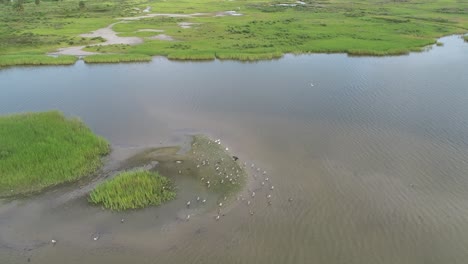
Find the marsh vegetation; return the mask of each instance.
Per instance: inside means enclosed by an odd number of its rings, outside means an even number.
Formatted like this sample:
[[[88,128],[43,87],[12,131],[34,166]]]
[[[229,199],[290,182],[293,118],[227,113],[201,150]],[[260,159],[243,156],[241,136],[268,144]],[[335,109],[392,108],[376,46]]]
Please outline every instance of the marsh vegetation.
[[[88,0],[82,6],[71,0],[58,1],[42,1],[38,6],[32,0],[23,2],[20,10],[8,1],[0,5],[0,58],[7,55],[22,55],[25,59],[20,60],[0,59],[6,65],[53,63],[43,54],[65,47],[98,43],[102,40],[78,36],[114,24],[117,18],[127,17],[124,23],[117,24],[112,28],[122,37],[138,37],[144,40],[143,44],[133,45],[89,46],[86,50],[102,53],[115,53],[107,62],[135,61],[129,58],[135,54],[149,56],[160,55],[179,60],[204,60],[215,59],[254,60],[278,58],[287,53],[333,53],[340,52],[356,55],[372,55],[377,56],[405,54],[411,51],[420,51],[422,47],[436,43],[436,38],[446,35],[467,33],[468,27],[467,4],[455,0],[409,1],[384,1],[377,3],[368,0],[350,1],[305,1],[300,4],[267,0],[249,1],[218,1],[206,0],[184,1],[162,1],[150,2],[134,0],[120,1],[114,0],[108,1]],[[152,38],[157,32],[162,32],[177,41],[164,41]],[[152,16],[143,10],[148,6],[162,15]],[[180,27],[188,22],[192,27]],[[119,58],[120,54],[129,54]]]
[[[118,211],[143,208],[149,206],[156,206],[175,198],[176,194],[169,179],[157,173],[143,170],[139,170],[137,171],[133,171],[123,172],[98,186],[90,193],[89,198],[90,202],[97,205],[101,205],[105,208]]]
[[[67,118],[57,110],[52,112],[28,113],[0,116],[0,196],[9,196],[37,192],[49,187],[78,180],[95,172],[102,164],[101,158],[109,152],[109,143],[101,137],[95,135],[83,122],[76,118]]]

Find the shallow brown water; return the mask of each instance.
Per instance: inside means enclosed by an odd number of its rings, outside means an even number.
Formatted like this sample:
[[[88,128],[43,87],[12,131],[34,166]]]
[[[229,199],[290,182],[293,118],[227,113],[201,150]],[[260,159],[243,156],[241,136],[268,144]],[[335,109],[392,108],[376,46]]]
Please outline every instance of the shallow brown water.
[[[466,263],[468,256],[468,85],[468,45],[458,37],[448,37],[440,40],[446,44],[426,52],[397,57],[374,58],[333,55],[288,56],[278,61],[247,63],[214,61],[206,63],[176,62],[158,59],[148,64],[86,65],[82,63],[69,67],[15,68],[0,71],[0,113],[59,109],[70,115],[80,116],[93,130],[109,139],[115,148],[111,161],[117,164],[141,148],[184,143],[188,133],[203,133],[219,139],[239,158],[266,171],[274,190],[263,187],[257,191],[249,208],[244,200],[233,202],[231,208],[220,221],[214,221],[212,211],[199,213],[188,222],[178,219],[186,213],[184,203],[202,191],[190,178],[178,178],[179,198],[163,206],[130,213],[110,213],[88,205],[74,187],[62,188],[31,199],[3,203],[0,207],[0,263],[44,263],[301,263],[360,264],[364,263],[413,264]],[[265,178],[255,171],[250,170],[254,184],[251,189],[260,187]],[[266,194],[272,194],[272,205],[267,204]],[[59,240],[55,248],[48,243],[52,239]],[[91,240],[95,233],[101,234],[99,241]]]

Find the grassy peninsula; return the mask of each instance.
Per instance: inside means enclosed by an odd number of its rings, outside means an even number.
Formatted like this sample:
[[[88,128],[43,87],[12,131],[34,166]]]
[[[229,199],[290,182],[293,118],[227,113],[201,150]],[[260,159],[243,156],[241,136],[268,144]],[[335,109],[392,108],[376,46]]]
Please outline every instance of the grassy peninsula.
[[[370,0],[306,0],[302,1],[258,0],[217,1],[209,0],[156,1],[136,0],[88,0],[84,1],[72,0],[55,1],[47,0],[0,0],[0,66],[27,64],[46,64],[71,63],[71,58],[51,59],[44,55],[63,47],[79,46],[86,51],[102,53],[113,53],[112,57],[88,58],[87,62],[147,61],[147,56],[162,55],[171,59],[190,60],[228,59],[241,60],[275,59],[285,53],[329,53],[342,52],[354,55],[397,55],[419,50],[426,45],[435,44],[436,38],[451,34],[462,34],[468,32],[468,2],[455,0],[386,0],[382,1]],[[106,40],[98,36],[88,37],[79,35],[103,28],[120,21],[125,23],[116,23],[112,28],[119,37],[136,37],[141,39],[139,44],[131,45],[124,44],[98,45]]]
[[[93,173],[101,166],[101,157],[109,152],[109,145],[107,141],[96,135],[79,120],[74,118],[67,118],[57,110],[52,112],[28,113],[0,116],[0,197],[37,192],[49,187],[63,183],[73,181]]]
[[[154,172],[139,170],[120,173],[112,179],[103,183],[97,187],[90,193],[89,200],[90,202],[112,210],[118,211],[143,208],[149,206],[159,205],[164,202],[174,199],[176,194],[172,189],[169,179]]]

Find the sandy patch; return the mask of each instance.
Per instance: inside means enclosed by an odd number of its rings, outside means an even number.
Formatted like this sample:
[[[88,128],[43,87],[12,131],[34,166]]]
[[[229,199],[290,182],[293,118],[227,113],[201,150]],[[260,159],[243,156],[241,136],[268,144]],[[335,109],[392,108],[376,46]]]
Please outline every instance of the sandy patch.
[[[140,38],[136,37],[123,37],[117,36],[117,33],[111,28],[116,24],[123,22],[118,22],[112,24],[107,27],[99,29],[90,33],[82,34],[79,36],[88,38],[101,37],[105,39],[106,41],[102,43],[94,44],[88,46],[103,46],[119,44],[130,45],[134,45],[142,43],[144,41]],[[99,54],[100,53],[84,51],[85,46],[74,46],[72,47],[61,48],[54,52],[49,54],[54,55],[65,55],[84,56],[88,55]]]
[[[83,56],[99,54],[95,52],[91,52],[85,51],[82,49],[86,47],[84,46],[73,46],[75,47],[71,47],[61,48],[59,49],[55,52],[47,54],[50,55],[64,55]]]
[[[218,17],[227,16],[240,16],[244,15],[236,11],[224,11],[223,12],[219,12],[214,15]]]
[[[168,35],[162,34],[158,34],[160,35],[153,36],[148,38],[148,39],[157,40],[169,41],[173,41],[176,40],[172,37]]]
[[[192,26],[197,25],[199,25],[199,23],[182,22],[181,22],[177,24],[180,26],[180,27],[185,29],[192,28]]]
[[[211,13],[176,14],[158,13],[147,14],[142,16],[118,18],[119,22],[114,23],[104,28],[99,29],[90,33],[79,35],[82,37],[90,38],[97,37],[101,37],[106,40],[105,42],[96,44],[88,45],[91,46],[102,46],[122,44],[125,45],[137,45],[144,41],[138,37],[119,37],[115,31],[112,28],[115,24],[122,23],[129,21],[134,21],[154,17],[190,18],[200,16],[240,16],[244,15],[235,11],[223,11],[225,12]],[[83,51],[84,46],[74,46],[72,47],[61,48],[54,52],[48,54],[51,55],[68,55],[83,56],[97,54],[101,53]],[[161,34],[147,38],[166,41],[174,41],[175,39],[168,35]],[[182,22],[178,24],[181,28],[190,28],[198,23]],[[153,29],[141,29],[136,32],[164,32],[163,30]],[[150,12],[151,7],[147,7],[144,11]]]
[[[92,38],[95,37],[101,37],[107,40],[105,41],[107,42],[93,45],[104,45],[123,44],[134,45],[142,43],[144,41],[140,38],[136,37],[121,37],[117,36],[117,33],[111,28],[116,24],[120,23],[122,22],[118,22],[107,26],[109,27],[102,28],[87,34],[82,34],[79,36],[84,37]]]
[[[135,32],[159,32],[157,33],[161,32],[164,32],[164,30],[156,29],[140,29]]]
[[[180,14],[160,13],[153,13],[151,14],[144,15],[142,16],[130,17],[126,17],[120,18],[121,20],[126,21],[130,21],[139,20],[147,18],[158,17],[165,17],[184,18],[189,18],[199,16],[206,16],[210,14],[204,13],[184,14]]]

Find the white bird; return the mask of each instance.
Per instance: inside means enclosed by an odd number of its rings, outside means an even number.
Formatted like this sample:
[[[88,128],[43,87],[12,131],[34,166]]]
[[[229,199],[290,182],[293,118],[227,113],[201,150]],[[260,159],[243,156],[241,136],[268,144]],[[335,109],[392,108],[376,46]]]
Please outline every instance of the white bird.
[[[225,150],[228,151],[230,149],[226,147]]]
[[[270,179],[267,177],[266,176],[265,181],[268,181]]]
[[[271,194],[268,194],[267,197],[267,199],[270,199],[271,198]]]
[[[249,199],[247,202],[247,205],[250,205],[251,203],[251,201]]]
[[[191,201],[189,201],[186,203],[187,207],[189,207],[191,203]]]
[[[96,241],[100,238],[99,237],[98,235],[92,238],[94,239],[92,240]]]
[[[223,204],[221,203],[219,203],[219,207],[222,207]]]
[[[189,213],[186,217],[186,221],[188,221],[190,219],[190,215]]]
[[[198,203],[200,201],[200,197],[198,196],[196,200],[197,200]]]
[[[56,240],[52,239],[51,242],[54,246],[57,242]]]
[[[265,182],[262,181],[261,185],[263,185],[261,186],[265,185]]]
[[[268,173],[265,171],[263,171],[264,176],[266,174]]]
[[[202,203],[206,203],[206,199],[204,199],[203,198]]]
[[[274,188],[274,186],[271,186],[270,189],[273,190]]]
[[[122,217],[121,222],[121,223],[125,223],[123,222],[125,221]]]
[[[220,215],[217,215],[215,219],[218,220],[220,219]]]

